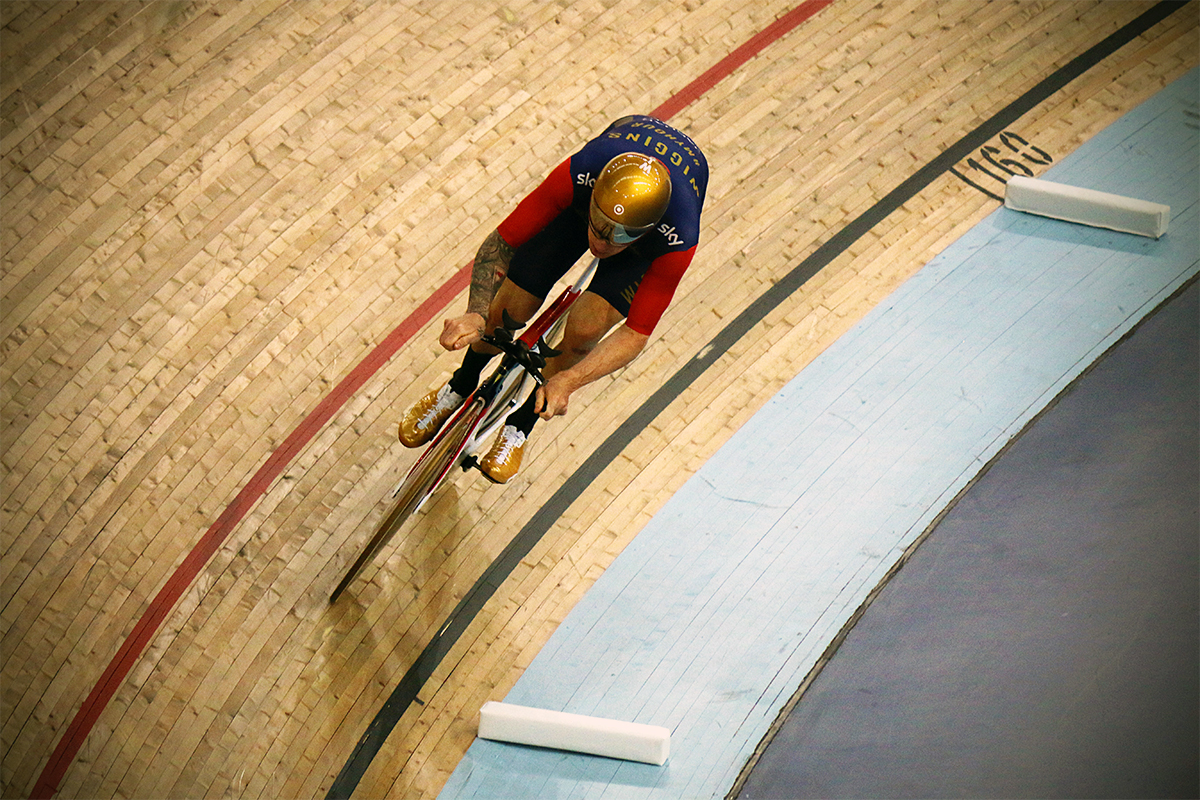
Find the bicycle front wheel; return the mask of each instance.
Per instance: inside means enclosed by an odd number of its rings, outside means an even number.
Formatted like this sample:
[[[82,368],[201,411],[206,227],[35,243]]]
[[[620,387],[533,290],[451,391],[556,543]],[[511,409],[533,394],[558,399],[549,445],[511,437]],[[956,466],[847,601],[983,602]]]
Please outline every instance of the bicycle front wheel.
[[[429,449],[414,466],[397,492],[395,502],[353,564],[331,595],[330,602],[335,602],[363,569],[437,488],[456,463],[486,407],[486,402],[477,396],[469,408],[454,418],[449,427],[439,434]]]

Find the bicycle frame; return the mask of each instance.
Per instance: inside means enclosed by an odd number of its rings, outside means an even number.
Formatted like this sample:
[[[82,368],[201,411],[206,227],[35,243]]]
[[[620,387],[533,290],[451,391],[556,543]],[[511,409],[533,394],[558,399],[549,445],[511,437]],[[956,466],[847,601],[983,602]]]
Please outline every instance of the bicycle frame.
[[[489,338],[485,339],[503,352],[501,363],[436,434],[404,479],[392,493],[395,503],[330,597],[333,603],[373,557],[440,486],[456,465],[468,470],[479,466],[473,454],[505,421],[508,411],[522,401],[530,379],[538,384],[545,383],[538,366],[544,361],[545,336],[565,321],[565,315],[590,281],[600,260],[594,258],[577,281],[565,289],[538,317],[517,340]]]
[[[505,411],[518,405],[523,400],[529,377],[537,384],[544,382],[540,373],[506,353],[500,364],[443,427],[442,431],[453,431],[455,421],[464,416],[475,414],[477,419],[471,426],[471,432],[441,470],[432,486],[414,510],[418,511],[426,498],[434,492],[456,465],[461,465],[464,471],[477,466],[477,462],[463,463],[464,459],[469,459],[482,443],[490,439],[506,417]],[[589,282],[599,264],[599,259],[594,258],[575,283],[567,287],[535,320],[517,340],[527,349],[535,352],[544,342],[544,337],[566,314]],[[421,462],[437,450],[436,444],[443,434],[439,431],[413,468],[414,471],[421,467]],[[474,401],[483,398],[483,406],[479,409]],[[496,403],[498,398],[504,398],[507,403]],[[403,484],[392,495],[398,494]]]

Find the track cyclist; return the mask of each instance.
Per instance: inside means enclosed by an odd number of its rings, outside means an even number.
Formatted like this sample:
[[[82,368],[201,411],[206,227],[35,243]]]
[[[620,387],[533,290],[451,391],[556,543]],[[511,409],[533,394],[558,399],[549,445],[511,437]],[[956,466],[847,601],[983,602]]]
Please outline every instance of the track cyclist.
[[[543,372],[547,379],[507,420],[479,467],[492,482],[507,483],[520,467],[525,444],[538,418],[547,419],[566,413],[572,392],[629,364],[640,353],[670,301],[695,252],[709,168],[700,148],[686,135],[653,117],[636,115],[619,119],[553,170],[483,242],[474,261],[466,313],[445,320],[439,342],[447,350],[467,349],[461,365],[447,384],[428,393],[408,410],[400,424],[399,438],[408,448],[426,444],[478,385],[482,371],[497,351],[479,340],[501,325],[504,312],[523,325],[535,314],[555,284],[587,250],[601,262],[595,276],[569,312],[558,355],[549,360]]]

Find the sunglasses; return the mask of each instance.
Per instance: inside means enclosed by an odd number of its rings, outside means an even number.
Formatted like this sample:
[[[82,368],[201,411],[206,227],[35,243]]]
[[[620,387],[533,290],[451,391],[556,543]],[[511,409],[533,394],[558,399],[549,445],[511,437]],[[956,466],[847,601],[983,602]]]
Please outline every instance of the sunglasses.
[[[640,227],[631,227],[623,225],[613,220],[603,213],[593,201],[589,208],[589,226],[596,237],[615,245],[624,245],[632,243],[654,228],[653,224],[648,226]]]

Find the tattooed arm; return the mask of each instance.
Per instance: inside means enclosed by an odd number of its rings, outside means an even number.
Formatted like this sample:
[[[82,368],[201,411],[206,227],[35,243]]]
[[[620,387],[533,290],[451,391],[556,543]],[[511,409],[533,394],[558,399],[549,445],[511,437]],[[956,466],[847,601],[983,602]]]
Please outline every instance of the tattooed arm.
[[[479,249],[473,265],[469,294],[467,314],[445,320],[440,342],[447,350],[457,350],[467,346],[478,340],[483,334],[490,305],[507,273],[514,251],[503,239],[497,231],[493,231],[485,240]]]
[[[503,240],[498,231],[493,231],[480,246],[473,265],[468,304],[468,313],[476,313],[486,318],[492,300],[500,284],[507,274],[515,250]]]

